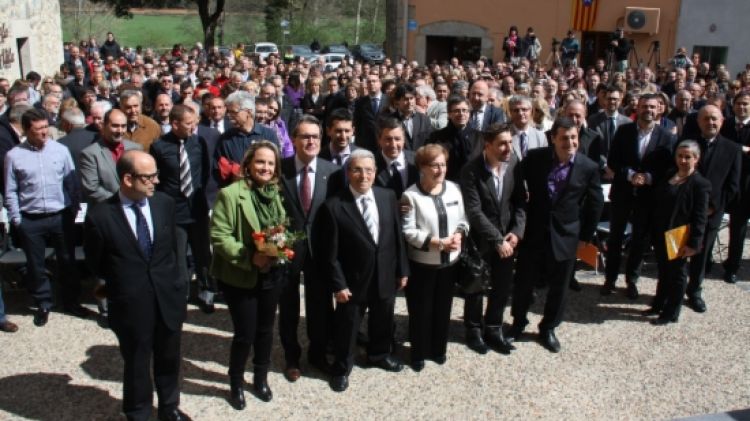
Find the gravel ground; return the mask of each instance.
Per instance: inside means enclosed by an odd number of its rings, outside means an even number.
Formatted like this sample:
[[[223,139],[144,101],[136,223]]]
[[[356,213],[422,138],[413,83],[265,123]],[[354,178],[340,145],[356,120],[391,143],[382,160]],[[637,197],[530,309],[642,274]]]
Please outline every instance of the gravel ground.
[[[654,264],[646,265],[640,286],[642,297],[631,303],[621,290],[609,297],[598,296],[603,277],[583,270],[578,273],[584,291],[570,293],[564,324],[556,331],[563,347],[561,354],[549,354],[535,339],[541,308],[538,302],[532,309],[528,334],[510,357],[497,354],[477,355],[463,345],[462,299],[454,300],[448,360],[443,367],[430,362],[420,374],[407,368],[397,375],[356,365],[347,392],[333,393],[322,376],[302,362],[303,377],[292,385],[283,378],[283,356],[276,336],[270,382],[275,400],[266,404],[248,394],[248,407],[242,413],[233,410],[226,401],[228,388],[226,374],[232,327],[226,307],[219,305],[216,313],[207,316],[191,305],[183,336],[182,409],[196,420],[218,420],[250,417],[262,419],[506,419],[639,420],[668,419],[750,408],[750,309],[748,262],[738,285],[729,285],[720,280],[721,266],[715,265],[714,273],[704,284],[708,313],[697,314],[685,307],[679,323],[655,328],[641,315],[655,290]],[[7,292],[11,320],[20,325],[19,333],[0,335],[0,419],[71,420],[118,420],[120,411],[122,364],[114,334],[91,320],[80,320],[54,311],[46,328],[34,327],[25,292]],[[405,300],[400,296],[396,307],[399,336],[405,337],[407,319]],[[408,343],[398,353],[407,360]]]

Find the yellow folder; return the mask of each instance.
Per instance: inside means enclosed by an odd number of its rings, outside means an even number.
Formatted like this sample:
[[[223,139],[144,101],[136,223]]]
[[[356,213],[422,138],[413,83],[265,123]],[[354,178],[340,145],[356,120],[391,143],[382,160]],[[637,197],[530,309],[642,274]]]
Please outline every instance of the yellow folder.
[[[665,231],[665,238],[667,254],[669,260],[674,260],[680,257],[679,252],[682,247],[686,245],[690,230],[688,225],[684,225]]]

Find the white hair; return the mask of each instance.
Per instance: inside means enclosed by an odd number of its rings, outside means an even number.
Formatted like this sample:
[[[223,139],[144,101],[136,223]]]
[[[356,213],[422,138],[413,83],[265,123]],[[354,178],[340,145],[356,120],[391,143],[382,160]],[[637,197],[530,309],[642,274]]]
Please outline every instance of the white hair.
[[[255,100],[253,96],[249,93],[245,91],[236,91],[231,94],[224,100],[227,105],[233,104],[237,104],[241,110],[249,110],[254,112],[255,108]]]
[[[85,122],[85,116],[82,110],[78,108],[74,107],[75,108],[70,108],[63,112],[62,117],[61,115],[62,120],[70,124],[76,128],[84,127],[86,123]]]

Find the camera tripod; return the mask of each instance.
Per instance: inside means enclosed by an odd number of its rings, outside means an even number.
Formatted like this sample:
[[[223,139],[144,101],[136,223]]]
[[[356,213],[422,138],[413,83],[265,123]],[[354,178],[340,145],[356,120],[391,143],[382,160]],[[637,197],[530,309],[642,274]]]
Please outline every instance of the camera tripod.
[[[650,44],[648,51],[649,55],[647,63],[647,67],[651,67],[652,59],[654,62],[655,68],[658,69],[661,67],[660,54],[660,48],[659,41],[655,40]]]
[[[553,68],[561,68],[562,64],[560,54],[558,47],[557,47],[553,45],[552,49],[548,55],[545,61],[545,67],[549,68],[550,61],[552,60],[553,64]]]

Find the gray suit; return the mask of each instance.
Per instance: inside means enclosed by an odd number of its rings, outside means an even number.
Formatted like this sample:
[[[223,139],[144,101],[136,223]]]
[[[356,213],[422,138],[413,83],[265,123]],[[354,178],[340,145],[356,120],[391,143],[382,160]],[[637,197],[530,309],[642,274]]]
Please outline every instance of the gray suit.
[[[116,172],[115,164],[110,150],[104,143],[104,139],[98,138],[96,142],[83,149],[80,155],[80,171],[82,188],[85,200],[90,205],[102,202],[106,200],[119,191],[119,179]],[[137,143],[123,139],[125,151],[134,150],[142,150],[142,146]]]
[[[528,144],[527,153],[534,149],[548,146],[548,142],[545,133],[529,125],[528,129],[526,130],[527,136],[527,146]],[[522,153],[520,145],[518,131],[514,129],[514,133],[512,138],[513,150],[515,154],[519,159],[519,161],[523,159]]]

